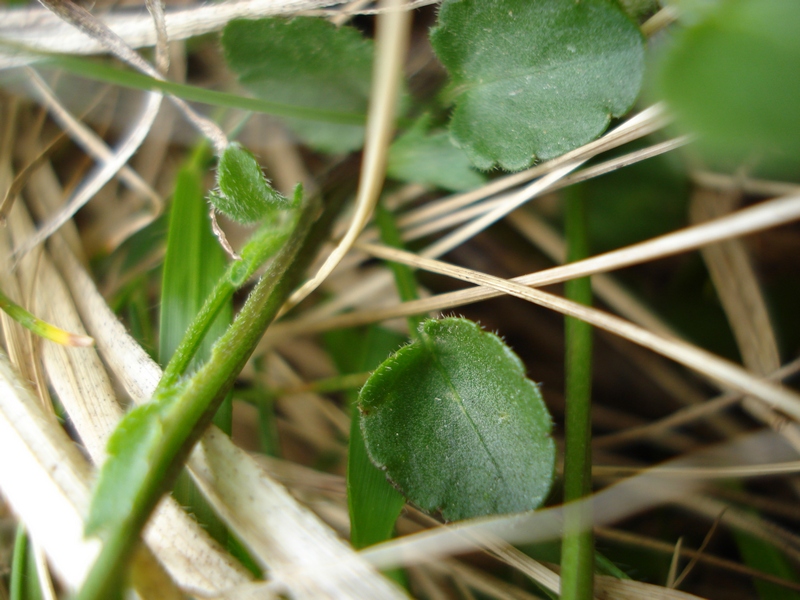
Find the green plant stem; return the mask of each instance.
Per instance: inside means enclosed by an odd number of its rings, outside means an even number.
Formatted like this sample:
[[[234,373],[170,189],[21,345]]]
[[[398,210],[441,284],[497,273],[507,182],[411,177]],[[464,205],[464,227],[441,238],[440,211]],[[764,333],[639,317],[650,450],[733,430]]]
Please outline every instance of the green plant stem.
[[[145,482],[136,493],[133,508],[123,523],[116,525],[104,539],[103,549],[78,596],[77,600],[105,600],[119,593],[121,577],[139,539],[139,534],[160,498],[171,486],[190,450],[208,424],[268,326],[274,318],[288,294],[299,281],[305,257],[304,246],[317,212],[314,206],[305,206],[294,234],[279,253],[251,294],[231,326],[215,345],[208,361],[186,384],[175,399],[175,404],[163,422],[163,430]],[[172,384],[161,381],[155,394],[171,393]]]
[[[200,346],[204,337],[224,305],[229,302],[235,291],[249,279],[255,272],[274,252],[294,226],[295,218],[275,232],[273,223],[265,225],[254,235],[242,251],[242,258],[230,264],[225,274],[219,281],[205,302],[174,352],[164,371],[159,389],[167,389],[176,385],[185,372]]]
[[[565,320],[566,354],[566,399],[564,481],[564,501],[567,505],[562,546],[561,598],[567,600],[590,600],[593,596],[594,551],[591,515],[585,507],[578,508],[573,504],[591,493],[591,393],[592,329],[589,324],[568,316]],[[579,191],[570,191],[566,195],[566,232],[569,262],[580,260],[588,255],[588,247],[584,200]],[[565,294],[568,299],[587,305],[591,304],[591,285],[589,277],[567,281]]]

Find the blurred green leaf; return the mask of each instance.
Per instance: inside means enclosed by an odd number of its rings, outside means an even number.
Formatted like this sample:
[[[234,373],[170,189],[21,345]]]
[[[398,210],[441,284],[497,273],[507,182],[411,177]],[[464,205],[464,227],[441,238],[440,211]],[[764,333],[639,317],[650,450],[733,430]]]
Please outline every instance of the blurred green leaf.
[[[642,36],[637,26],[614,3],[607,0],[537,0],[445,0],[440,9],[438,26],[430,34],[434,49],[451,76],[456,101],[449,132],[477,167],[487,170],[497,164],[508,171],[525,168],[535,159],[553,158],[592,140],[605,130],[611,118],[621,116],[629,110],[638,94],[644,72],[644,53]]]
[[[241,83],[260,98],[278,103],[350,113],[366,114],[370,87],[373,44],[352,27],[337,27],[323,19],[300,17],[291,20],[279,19],[245,20],[231,21],[223,31],[222,42],[228,64],[238,75]],[[310,146],[323,152],[342,153],[358,149],[363,144],[364,126],[326,123],[293,118],[285,121]]]
[[[731,0],[703,7],[703,19],[679,33],[665,53],[657,76],[658,86],[680,126],[699,135],[699,148],[708,158],[729,163],[734,167],[744,162],[750,167],[760,161],[785,164],[785,170],[790,173],[797,168],[800,150],[800,71],[800,3],[789,0]]]
[[[427,133],[429,119],[424,118],[417,121],[414,126],[396,140],[390,147],[387,170],[388,176],[401,181],[430,185],[451,191],[465,191],[481,186],[486,180],[485,176],[473,169],[469,160],[462,150],[454,146],[446,132]]]
[[[401,349],[381,364],[361,391],[359,402],[364,439],[371,459],[413,503],[428,511],[440,510],[446,520],[456,520],[484,515],[518,512],[537,508],[545,500],[552,484],[555,459],[555,444],[550,436],[552,422],[537,385],[526,378],[523,362],[496,336],[482,330],[473,322],[458,317],[426,321],[420,329],[419,339]]]

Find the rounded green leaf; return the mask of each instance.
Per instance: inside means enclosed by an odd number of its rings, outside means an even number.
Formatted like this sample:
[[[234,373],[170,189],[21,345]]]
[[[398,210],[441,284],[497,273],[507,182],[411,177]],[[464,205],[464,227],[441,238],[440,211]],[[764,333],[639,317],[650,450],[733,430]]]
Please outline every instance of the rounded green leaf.
[[[434,49],[451,76],[455,98],[455,106],[450,127],[451,134],[478,168],[489,169],[497,163],[508,171],[525,168],[535,159],[553,158],[592,140],[604,131],[611,119],[627,112],[638,95],[644,71],[643,39],[637,26],[610,0],[445,0],[441,8],[438,27],[430,34]]]
[[[477,324],[460,317],[426,321],[420,328],[420,338],[399,351],[379,366],[360,393],[361,426],[370,458],[411,501],[426,511],[440,510],[446,520],[456,520],[484,515],[510,513],[535,509],[545,500],[552,483],[555,458],[555,445],[550,435],[552,422],[536,384],[526,378],[523,363],[497,336],[482,330]]]
[[[215,208],[235,221],[246,224],[258,221],[277,209],[282,209],[289,206],[288,200],[271,187],[254,156],[247,150],[235,142],[228,146],[219,159],[217,170],[218,193],[210,193],[209,198]]]
[[[704,19],[679,33],[664,57],[659,74],[660,89],[680,125],[685,129],[699,134],[699,146],[709,158],[738,163],[745,162],[752,168],[754,161],[762,160],[780,168],[782,162],[787,173],[795,172],[800,151],[800,3],[793,0],[733,0],[710,5],[703,13]]]

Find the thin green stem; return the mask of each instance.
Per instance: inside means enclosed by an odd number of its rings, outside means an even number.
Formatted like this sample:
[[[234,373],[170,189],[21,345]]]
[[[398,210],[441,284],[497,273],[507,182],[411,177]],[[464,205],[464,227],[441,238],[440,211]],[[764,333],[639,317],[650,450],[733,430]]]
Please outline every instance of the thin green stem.
[[[566,387],[564,501],[567,505],[562,546],[561,598],[567,600],[590,600],[593,596],[594,551],[591,514],[584,508],[575,508],[575,502],[591,493],[591,397],[592,329],[590,325],[578,319],[567,317],[565,321],[566,353]],[[566,232],[569,262],[579,260],[589,255],[584,200],[579,191],[571,191],[566,194]],[[592,298],[590,278],[579,278],[566,282],[566,298],[590,306]]]
[[[295,218],[276,230],[274,224],[266,224],[257,231],[242,251],[242,258],[230,264],[224,276],[220,279],[182,339],[164,370],[159,389],[167,389],[177,384],[191,362],[209,328],[223,306],[227,303],[238,288],[245,283],[268,258],[272,256],[294,226]]]

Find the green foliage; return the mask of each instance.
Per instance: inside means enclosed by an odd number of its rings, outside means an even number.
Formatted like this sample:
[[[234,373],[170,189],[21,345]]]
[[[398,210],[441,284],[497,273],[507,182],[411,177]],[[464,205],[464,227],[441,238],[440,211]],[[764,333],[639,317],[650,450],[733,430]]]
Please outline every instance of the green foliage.
[[[289,204],[287,199],[271,187],[270,182],[265,178],[255,157],[247,150],[237,143],[231,143],[219,158],[217,169],[217,185],[219,191],[209,194],[209,198],[216,209],[237,222],[244,223],[253,223],[263,219],[277,210],[288,208]]]
[[[365,115],[361,114],[272,102],[256,98],[183,84],[167,80],[159,80],[144,74],[105,64],[82,57],[64,56],[53,56],[42,62],[48,66],[56,67],[84,78],[133,89],[147,91],[158,90],[189,101],[203,103],[214,106],[244,110],[284,117],[292,117],[332,123],[359,125],[365,123]]]
[[[795,76],[800,70],[800,3],[786,0],[733,0],[728,2],[702,3],[690,15],[699,21],[678,34],[664,56],[657,78],[659,88],[682,128],[700,134],[700,147],[710,159],[725,161],[734,167],[744,161],[751,166],[760,159],[774,165],[782,163],[784,173],[796,171],[800,148],[800,77]]]
[[[499,338],[466,319],[447,318],[427,321],[420,327],[419,338],[382,363],[361,391],[359,402],[362,429],[367,449],[372,460],[411,501],[428,511],[440,510],[446,520],[456,520],[484,515],[516,512],[534,509],[545,500],[552,482],[556,448],[550,434],[552,423],[537,386],[526,378],[522,362]]]
[[[615,4],[607,0],[538,0],[446,0],[441,7],[438,25],[430,35],[434,49],[451,76],[456,105],[450,127],[452,137],[478,168],[488,169],[497,164],[508,171],[526,168],[535,158],[550,159],[592,140],[604,131],[611,119],[627,112],[638,94],[644,71],[643,40],[638,28]]]
[[[260,98],[274,102],[305,107],[361,114],[366,112],[370,87],[373,44],[352,27],[337,27],[322,19],[300,17],[289,21],[277,18],[260,20],[234,21],[228,24],[223,33],[222,42],[228,64],[238,75],[241,83]],[[302,119],[286,119],[288,125],[309,145],[323,152],[340,153],[358,149],[363,144],[364,126],[314,122]]]
[[[387,175],[398,180],[429,185],[452,191],[464,191],[478,187],[487,181],[484,176],[472,168],[469,160],[462,150],[454,146],[446,132],[427,133],[430,118],[422,118],[392,144],[389,151]]]

